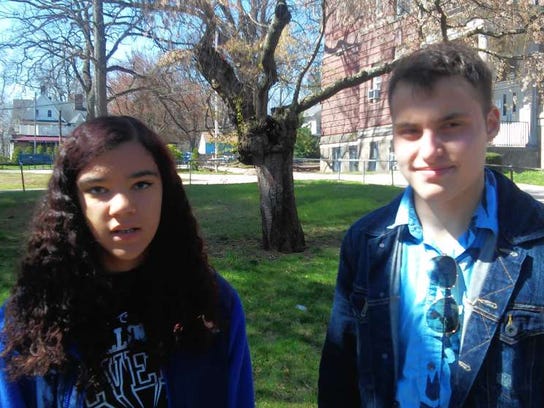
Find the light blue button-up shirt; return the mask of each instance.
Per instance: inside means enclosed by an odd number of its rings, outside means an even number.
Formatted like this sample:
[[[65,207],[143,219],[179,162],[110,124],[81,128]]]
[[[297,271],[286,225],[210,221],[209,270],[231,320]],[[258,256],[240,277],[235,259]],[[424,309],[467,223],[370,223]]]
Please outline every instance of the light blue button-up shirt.
[[[478,256],[478,251],[491,234],[498,235],[496,180],[492,172],[485,170],[485,193],[473,216],[468,229],[451,247],[441,248],[426,239],[417,216],[413,200],[413,191],[410,186],[405,190],[393,226],[407,225],[409,233],[403,241],[403,255],[401,272],[399,333],[400,345],[400,372],[397,381],[397,400],[402,407],[447,407],[451,396],[450,367],[458,358],[463,327],[463,305],[466,289],[470,284],[473,266]],[[462,272],[452,290],[452,294],[459,306],[461,327],[452,335],[443,335],[430,329],[426,322],[426,313],[432,303],[444,296],[444,289],[430,284],[429,273],[429,260],[438,255],[449,255],[456,260]]]

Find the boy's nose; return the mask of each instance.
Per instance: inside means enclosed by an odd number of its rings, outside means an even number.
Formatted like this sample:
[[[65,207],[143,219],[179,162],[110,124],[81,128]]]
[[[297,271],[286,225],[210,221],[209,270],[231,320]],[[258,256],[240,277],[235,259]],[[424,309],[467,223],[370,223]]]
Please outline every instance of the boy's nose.
[[[436,132],[431,129],[425,129],[420,139],[420,145],[419,152],[422,157],[427,160],[432,159],[443,152],[443,147],[440,139]]]

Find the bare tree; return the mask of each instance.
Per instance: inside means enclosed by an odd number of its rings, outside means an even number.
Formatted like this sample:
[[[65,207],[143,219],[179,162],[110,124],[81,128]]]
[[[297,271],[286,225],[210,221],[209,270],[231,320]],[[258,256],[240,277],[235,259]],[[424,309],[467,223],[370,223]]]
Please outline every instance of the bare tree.
[[[264,247],[287,252],[304,250],[304,237],[296,209],[292,171],[293,150],[300,113],[342,91],[389,72],[396,63],[393,54],[374,65],[363,65],[355,72],[328,83],[324,88],[305,94],[303,87],[308,73],[319,59],[324,34],[328,23],[346,31],[363,30],[379,18],[392,22],[394,29],[407,32],[404,40],[397,40],[399,46],[407,51],[429,42],[464,39],[479,47],[477,40],[484,38],[490,41],[481,49],[497,62],[504,61],[508,64],[523,59],[526,63],[524,72],[542,72],[542,66],[533,63],[542,61],[542,51],[536,44],[542,44],[543,8],[528,0],[514,2],[466,0],[416,0],[412,2],[380,2],[393,11],[389,18],[376,8],[376,0],[364,0],[318,3],[297,1],[288,6],[285,0],[279,0],[272,2],[217,2],[198,1],[182,10],[193,18],[198,17],[204,29],[194,49],[198,69],[229,107],[238,132],[238,145],[241,162],[256,166],[259,184]],[[275,107],[270,106],[272,91],[285,83],[289,85],[288,98]],[[305,27],[299,33],[289,27]],[[287,49],[288,59],[280,52]],[[295,46],[288,47],[291,40]],[[399,9],[405,3],[406,9]]]
[[[302,251],[305,247],[305,238],[297,212],[292,171],[293,151],[301,112],[347,89],[389,72],[395,64],[395,52],[375,64],[359,63],[356,69],[327,81],[320,89],[311,88],[308,78],[319,66],[324,47],[342,52],[345,37],[352,39],[351,49],[356,50],[361,37],[357,33],[380,21],[390,24],[393,38],[399,32],[407,34],[392,40],[398,49],[407,51],[429,42],[461,39],[487,38],[492,46],[481,47],[484,52],[508,69],[523,60],[526,76],[539,85],[542,81],[543,10],[532,0],[505,1],[453,0],[351,0],[331,2],[316,0],[295,0],[287,4],[286,0],[192,0],[180,1],[103,0],[106,44],[106,58],[109,62],[123,40],[133,36],[147,37],[163,51],[161,65],[176,64],[192,55],[196,68],[227,106],[238,136],[238,150],[241,161],[256,167],[260,194],[263,248],[287,252]],[[92,68],[96,63],[95,44],[89,24],[92,5],[89,0],[15,0],[18,4],[28,6],[30,13],[3,15],[27,25],[22,41],[8,43],[5,47],[21,46],[23,59],[36,71],[43,61],[52,56],[54,61],[70,63],[90,102],[98,96],[94,89]],[[108,62],[107,71],[124,69],[132,75],[141,75],[128,68]],[[326,30],[347,34],[323,43]]]
[[[81,90],[85,93],[89,117],[107,113],[107,73],[128,69],[119,64],[116,54],[123,45],[130,45],[135,39],[148,37],[144,16],[140,9],[127,7],[117,4],[104,3],[103,0],[11,0],[0,5],[0,20],[10,23],[10,30],[0,45],[0,50],[7,55],[14,74],[12,81],[33,87],[45,84],[56,88],[59,94],[74,93]]]
[[[152,57],[136,52],[129,61],[131,70],[141,73],[137,77],[124,72],[120,72],[110,78],[109,85],[112,94],[117,95],[110,105],[111,113],[126,114],[137,117],[144,121],[165,137],[166,141],[176,143],[184,142],[189,145],[190,150],[197,146],[202,132],[210,130],[212,126],[213,112],[209,88],[192,77],[187,71],[185,65],[170,65],[162,66]]]
[[[190,1],[181,6],[177,3],[160,2],[147,11],[155,14],[165,27],[161,32],[168,37],[165,60],[176,63],[178,53],[192,52],[198,69],[211,86],[221,97],[229,109],[232,122],[236,128],[238,137],[238,151],[241,162],[255,166],[259,184],[263,248],[285,252],[296,252],[305,250],[305,238],[296,207],[293,174],[293,154],[300,113],[344,88],[358,84],[389,69],[390,65],[386,64],[380,68],[362,72],[313,94],[307,86],[307,76],[319,63],[326,17],[323,2],[295,2],[292,9],[296,12],[296,20],[284,0],[266,1],[231,2]],[[141,2],[122,2],[137,7],[145,7]],[[175,28],[183,28],[183,33],[177,32]]]

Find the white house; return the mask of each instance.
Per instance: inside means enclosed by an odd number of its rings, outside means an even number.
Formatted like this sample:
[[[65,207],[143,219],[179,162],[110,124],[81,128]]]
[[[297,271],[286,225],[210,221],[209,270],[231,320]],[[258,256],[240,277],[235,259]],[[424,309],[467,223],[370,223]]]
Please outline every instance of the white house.
[[[45,87],[42,87],[40,95],[32,99],[14,99],[10,128],[11,139],[10,148],[10,157],[16,145],[24,146],[32,144],[34,152],[39,144],[49,146],[59,144],[63,138],[69,136],[75,127],[86,120],[87,112],[82,94],[77,94],[71,97],[69,101],[57,101],[46,95]]]

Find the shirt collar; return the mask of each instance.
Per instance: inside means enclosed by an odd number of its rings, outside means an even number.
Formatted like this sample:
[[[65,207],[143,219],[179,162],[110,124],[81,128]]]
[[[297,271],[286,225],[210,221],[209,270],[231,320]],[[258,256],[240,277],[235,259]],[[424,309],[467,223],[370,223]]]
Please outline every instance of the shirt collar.
[[[484,229],[490,229],[496,236],[498,233],[497,208],[497,183],[495,177],[491,171],[486,168],[484,174],[485,179],[484,186],[484,194],[475,211],[469,226],[469,230]],[[401,225],[408,225],[408,230],[413,238],[419,242],[423,241],[423,231],[415,209],[413,198],[413,189],[409,185],[405,190],[401,199],[394,223],[387,228],[394,228]]]

